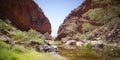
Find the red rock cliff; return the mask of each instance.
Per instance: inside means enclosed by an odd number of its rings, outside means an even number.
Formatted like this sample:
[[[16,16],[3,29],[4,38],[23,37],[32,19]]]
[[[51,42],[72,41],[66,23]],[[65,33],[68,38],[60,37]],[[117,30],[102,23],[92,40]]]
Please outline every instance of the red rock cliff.
[[[30,30],[28,29],[32,28],[42,33],[46,33],[47,32],[51,33],[51,25],[48,19],[44,14],[41,9],[42,8],[39,8],[37,4],[32,0],[0,0],[0,17],[1,15],[3,19],[3,17],[6,18],[10,19],[11,22],[19,28],[23,30]]]
[[[103,8],[109,5],[106,3],[101,3],[97,4],[99,3],[94,3],[93,0],[85,0],[82,4],[72,11],[71,12],[65,19],[64,21],[59,28],[58,33],[57,39],[60,39],[65,37],[69,35],[69,36],[74,33],[76,34],[77,33],[81,33],[82,30],[83,32],[82,27],[83,23],[87,23],[94,26],[99,26],[103,25],[104,22],[100,23],[98,21],[94,21],[93,19],[93,21],[91,20],[87,17],[83,17],[82,15],[87,12],[91,9],[97,8],[101,8],[105,9]],[[74,27],[77,29],[72,28],[75,30],[71,32],[69,31],[68,31],[66,27],[69,27],[67,26],[71,23],[74,22],[77,26]],[[120,1],[116,0],[117,2],[118,5],[120,2]],[[114,5],[113,2],[112,4]]]

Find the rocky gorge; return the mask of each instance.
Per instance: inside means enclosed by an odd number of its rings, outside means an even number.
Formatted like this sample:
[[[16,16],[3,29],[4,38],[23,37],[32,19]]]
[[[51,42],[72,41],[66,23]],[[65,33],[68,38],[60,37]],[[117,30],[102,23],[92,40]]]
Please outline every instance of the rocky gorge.
[[[86,0],[79,6],[73,10],[71,12],[64,20],[62,24],[60,26],[58,30],[58,34],[56,38],[55,36],[54,38],[50,35],[52,31],[51,30],[51,24],[40,7],[33,1],[35,0],[0,0],[0,52],[4,52],[0,54],[0,60],[48,60],[119,60],[120,54],[119,47],[120,49],[120,1],[118,0]],[[5,59],[8,54],[12,55],[7,59]],[[35,55],[33,59],[30,57]],[[29,57],[31,58],[30,59],[27,58]]]

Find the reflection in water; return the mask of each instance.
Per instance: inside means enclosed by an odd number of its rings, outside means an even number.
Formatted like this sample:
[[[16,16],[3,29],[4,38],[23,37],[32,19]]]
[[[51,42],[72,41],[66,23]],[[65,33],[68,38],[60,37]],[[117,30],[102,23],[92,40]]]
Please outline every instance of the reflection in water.
[[[69,60],[120,60],[120,48],[111,48],[107,47],[103,49],[95,50],[88,49],[84,48],[78,47],[75,49],[65,49],[60,47],[59,50],[61,55],[65,57]]]

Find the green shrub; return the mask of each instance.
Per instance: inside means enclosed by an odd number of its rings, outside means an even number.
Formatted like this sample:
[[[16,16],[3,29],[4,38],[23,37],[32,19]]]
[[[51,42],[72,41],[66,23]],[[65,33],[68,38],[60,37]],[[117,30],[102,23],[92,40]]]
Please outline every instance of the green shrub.
[[[12,37],[13,40],[19,40],[23,41],[28,40],[28,36],[26,32],[18,30],[14,30],[16,31],[10,32],[13,36]]]
[[[92,49],[92,46],[90,42],[87,43],[83,46],[88,49]]]
[[[0,60],[18,60],[18,55],[13,51],[6,49],[0,49]]]
[[[49,53],[39,53],[35,51],[29,51],[25,53],[19,55],[19,59],[17,60],[58,60],[54,54],[52,55],[47,54]]]
[[[23,53],[19,52],[19,53],[14,50],[6,49],[0,49],[0,60],[58,60],[58,58],[53,54],[49,55],[51,54],[45,53],[40,53],[32,50],[28,50],[28,51]]]
[[[108,21],[108,26],[109,28],[114,27],[118,24],[120,23],[119,19],[120,20],[120,18],[117,17],[117,18],[112,19],[109,23]]]
[[[44,40],[46,40],[41,37],[43,37],[43,33],[42,35],[41,33],[36,31],[36,30],[31,29],[27,32],[28,40],[35,40],[40,43],[44,43]]]
[[[108,16],[104,13],[106,13],[103,8],[97,8],[93,9],[90,9],[90,10],[81,16],[86,17],[87,15],[90,19],[91,20],[96,21],[101,23],[101,22],[105,21]]]
[[[85,34],[81,33],[78,33],[73,36],[73,37],[77,39],[82,40],[86,38],[92,37],[94,35],[89,33],[83,33]]]
[[[11,25],[6,23],[7,22],[2,21],[1,23],[0,21],[0,28],[3,29],[8,30],[12,29],[12,26]]]
[[[73,21],[73,23],[69,23],[67,27],[65,28],[69,31],[76,31],[77,27],[77,23],[76,25]]]
[[[58,40],[57,40],[52,44],[58,45],[62,44],[62,41]]]
[[[6,49],[10,48],[10,45],[9,45],[4,42],[0,41],[0,49],[4,48],[8,48]]]
[[[42,38],[43,40],[48,39],[52,39],[52,38],[48,32],[44,33],[46,34],[43,34]]]
[[[97,27],[98,26],[92,26],[92,25],[88,23],[84,23],[82,26],[83,28],[81,29],[85,32],[86,31],[91,31]]]
[[[37,30],[30,29],[27,33],[27,34],[30,40],[31,39],[39,39],[43,36],[42,35],[41,33],[36,31]]]
[[[21,52],[26,52],[28,50],[26,48],[20,45],[15,45],[13,48],[14,51],[20,52],[23,53]]]
[[[91,20],[96,21],[102,23],[106,21],[113,20],[115,18],[120,18],[118,17],[120,14],[120,4],[119,4],[114,0],[103,0],[109,2],[108,4],[107,2],[108,6],[106,6],[103,8],[96,8],[88,10],[88,11],[81,16],[85,17],[89,17],[90,19]],[[97,1],[99,0],[95,0]]]

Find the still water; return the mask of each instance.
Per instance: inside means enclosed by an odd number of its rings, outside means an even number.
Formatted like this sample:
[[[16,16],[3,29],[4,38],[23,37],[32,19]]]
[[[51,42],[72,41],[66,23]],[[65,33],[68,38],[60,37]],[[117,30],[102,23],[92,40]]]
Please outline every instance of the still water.
[[[120,48],[114,48],[108,47],[101,49],[94,49],[96,50],[84,48],[82,47],[83,48],[79,47],[78,47],[75,49],[65,49],[61,47],[59,49],[60,55],[61,55],[68,59],[69,60],[120,60]]]

